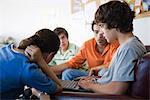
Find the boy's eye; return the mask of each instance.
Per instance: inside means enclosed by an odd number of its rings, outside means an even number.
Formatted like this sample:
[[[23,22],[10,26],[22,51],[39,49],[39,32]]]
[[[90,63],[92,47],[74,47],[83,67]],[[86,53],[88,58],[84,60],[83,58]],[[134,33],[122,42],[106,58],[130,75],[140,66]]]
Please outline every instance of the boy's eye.
[[[104,23],[100,23],[97,25],[101,28],[102,28],[106,25]]]
[[[104,28],[104,24],[103,24],[98,25],[102,28],[103,26]]]
[[[98,34],[100,32],[98,30],[94,30],[94,33]]]

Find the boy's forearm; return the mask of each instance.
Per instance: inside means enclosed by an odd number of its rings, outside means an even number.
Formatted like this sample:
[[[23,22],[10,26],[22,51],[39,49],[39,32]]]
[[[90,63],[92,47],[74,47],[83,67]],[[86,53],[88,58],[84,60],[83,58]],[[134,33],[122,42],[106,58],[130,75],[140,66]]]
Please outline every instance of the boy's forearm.
[[[69,68],[67,64],[65,63],[59,65],[53,66],[51,68],[53,71],[54,72],[58,75],[62,73],[65,69]]]
[[[63,71],[58,68],[60,67],[49,66],[53,72],[57,75],[60,75],[62,72]]]
[[[42,61],[37,62],[40,67],[44,73],[45,73],[53,80],[59,85],[60,85],[60,81],[59,80],[55,74],[52,70],[47,64],[44,60],[40,60]]]
[[[119,95],[125,93],[127,91],[129,84],[128,82],[111,82],[107,84],[102,84],[104,85],[100,84],[91,84],[90,89],[91,90],[97,93],[102,94],[114,94]]]

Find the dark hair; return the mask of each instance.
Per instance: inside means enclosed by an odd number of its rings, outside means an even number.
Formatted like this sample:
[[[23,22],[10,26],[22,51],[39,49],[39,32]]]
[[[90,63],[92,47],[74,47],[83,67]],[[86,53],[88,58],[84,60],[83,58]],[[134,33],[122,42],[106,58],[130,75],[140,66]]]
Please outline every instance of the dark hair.
[[[54,29],[54,31],[57,35],[61,35],[59,34],[64,33],[68,40],[68,33],[65,29],[61,27],[58,27]]]
[[[131,10],[127,3],[126,2],[116,1],[111,1],[109,2],[104,4],[100,6],[99,7],[96,12],[95,15],[95,22],[98,23],[106,23],[106,25],[108,29],[115,28],[121,32],[124,33],[128,32],[132,32],[133,30],[133,18],[135,17],[135,13],[132,11]]]
[[[57,35],[52,31],[48,29],[42,29],[38,31],[35,33],[36,34],[28,38],[23,40],[19,43],[19,47],[17,48],[21,49],[25,49],[24,50],[28,47],[27,46],[31,45],[35,45],[39,47],[42,53],[49,53],[54,52],[56,53],[58,51],[60,43],[60,41]]]
[[[94,31],[94,25],[96,24],[93,20],[91,26],[92,31]]]

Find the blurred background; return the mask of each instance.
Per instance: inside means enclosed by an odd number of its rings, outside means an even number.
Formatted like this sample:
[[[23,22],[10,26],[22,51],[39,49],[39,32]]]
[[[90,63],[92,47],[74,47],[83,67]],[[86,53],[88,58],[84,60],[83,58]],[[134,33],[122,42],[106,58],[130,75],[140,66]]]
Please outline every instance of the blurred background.
[[[79,46],[81,46],[84,41],[94,36],[91,30],[91,22],[92,22],[94,18],[94,14],[98,6],[108,1],[109,0],[0,0],[0,41],[1,41],[6,37],[10,37],[14,39],[16,44],[17,44],[23,39],[34,34],[34,33],[40,29],[44,28],[48,28],[52,30],[57,27],[63,27],[68,31],[69,35],[69,40]],[[132,9],[137,11],[137,14],[141,14],[139,13],[147,11],[148,13],[142,17],[134,19],[134,32],[142,41],[145,45],[150,45],[150,17],[149,8],[145,8],[150,6],[148,4],[144,9],[143,6],[142,0],[136,1],[136,8],[135,10],[134,3],[135,5],[135,0],[127,0],[128,3],[131,3],[131,7]],[[148,1],[144,0],[147,2],[149,3]]]

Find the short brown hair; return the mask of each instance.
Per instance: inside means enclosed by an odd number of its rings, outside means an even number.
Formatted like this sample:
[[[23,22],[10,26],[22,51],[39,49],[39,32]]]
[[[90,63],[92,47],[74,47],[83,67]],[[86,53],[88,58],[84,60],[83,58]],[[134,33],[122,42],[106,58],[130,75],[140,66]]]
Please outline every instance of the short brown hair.
[[[115,28],[121,32],[124,33],[128,32],[132,32],[133,30],[133,18],[135,17],[135,13],[132,11],[131,10],[128,4],[124,1],[125,2],[121,1],[111,1],[109,2],[104,4],[100,6],[99,7],[96,12],[95,15],[95,22],[98,23],[106,23],[106,25],[108,29]]]
[[[60,42],[60,41],[57,35],[52,31],[48,29],[42,29],[38,31],[34,34],[34,35],[28,38],[23,40],[19,43],[19,47],[17,48],[21,49],[25,49],[24,50],[28,47],[27,46],[31,45],[35,45],[39,47],[42,53],[49,52],[47,53],[53,52],[57,52],[59,48]]]
[[[68,40],[68,33],[65,28],[59,27],[58,27],[54,29],[54,31],[57,35],[61,35],[59,34],[64,33]]]

